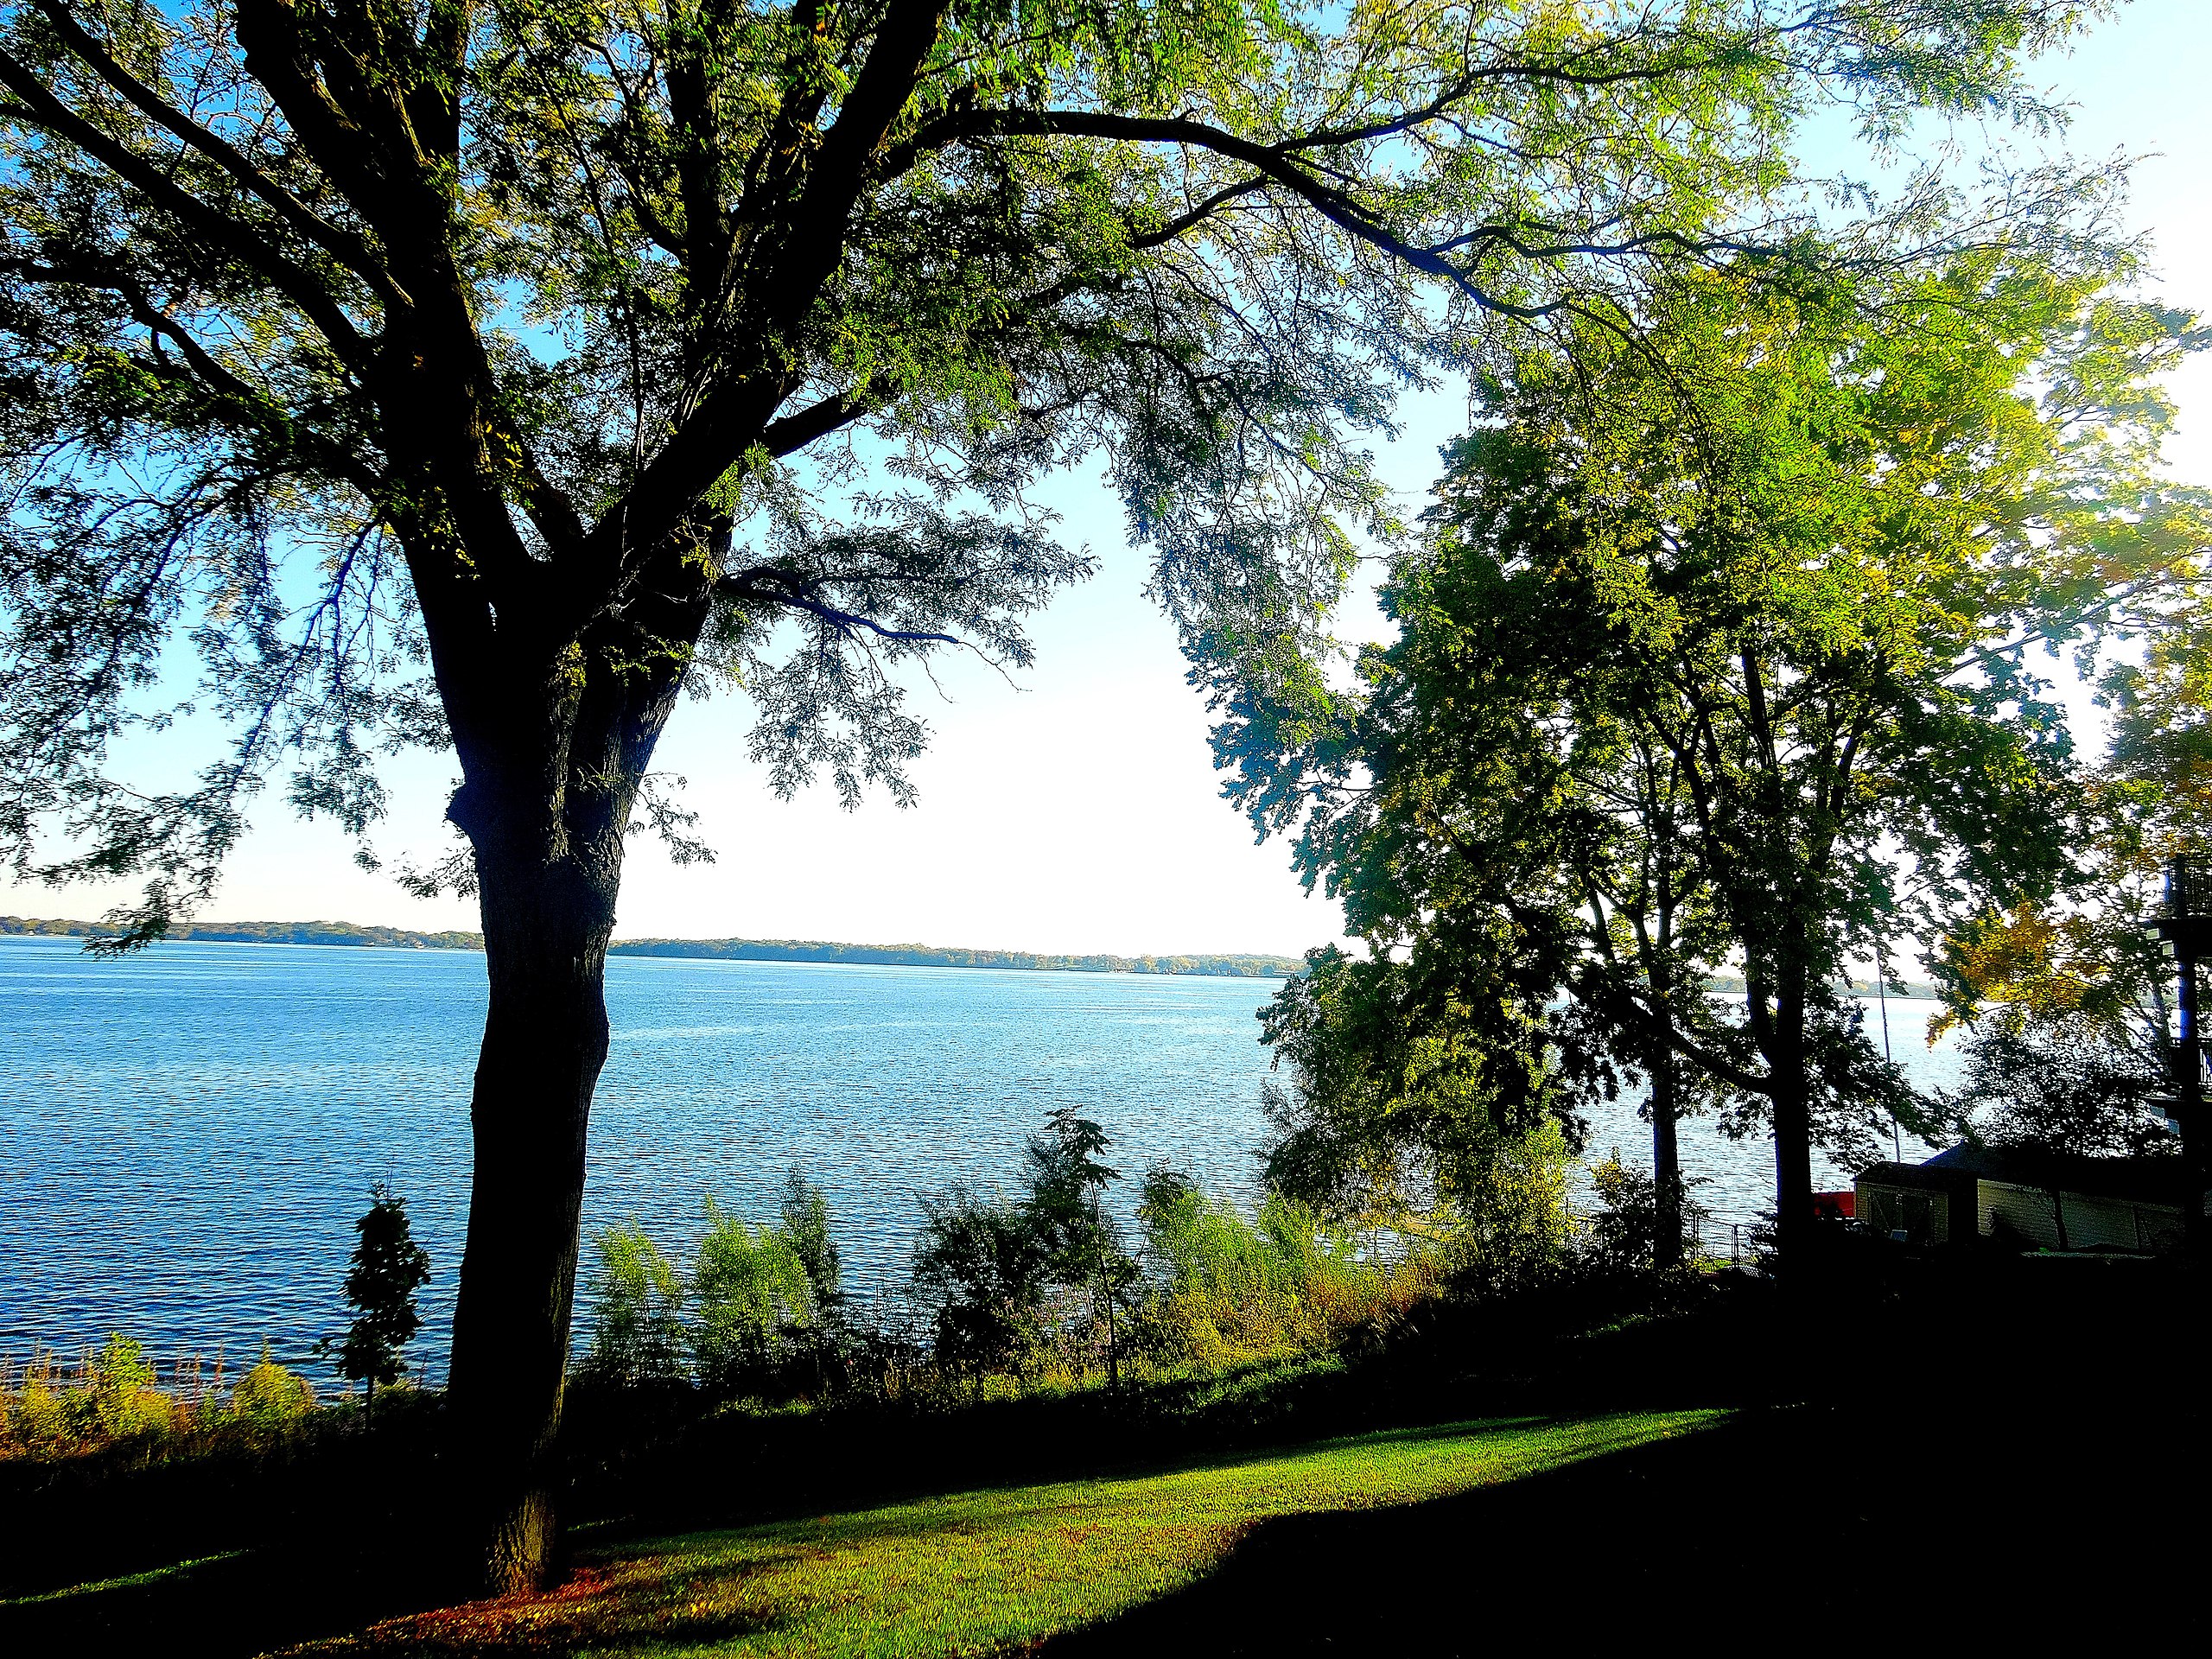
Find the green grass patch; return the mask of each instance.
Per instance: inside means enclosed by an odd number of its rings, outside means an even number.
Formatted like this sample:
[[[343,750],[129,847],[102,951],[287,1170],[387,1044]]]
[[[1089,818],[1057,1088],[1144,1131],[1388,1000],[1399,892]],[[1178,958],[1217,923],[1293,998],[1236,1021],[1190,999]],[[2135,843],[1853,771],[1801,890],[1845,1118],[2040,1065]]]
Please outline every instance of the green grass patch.
[[[16,1597],[0,1597],[0,1614],[10,1609],[37,1607],[79,1599],[87,1599],[127,1591],[174,1586],[210,1566],[238,1560],[247,1553],[235,1549],[105,1580],[78,1584],[48,1592]]]
[[[1100,1620],[1191,1582],[1223,1558],[1243,1532],[1271,1516],[1420,1503],[1708,1427],[1726,1414],[1709,1411],[1614,1415],[1573,1421],[1516,1420],[1387,1431],[1171,1472],[974,1491],[858,1511],[626,1544],[587,1553],[572,1583],[547,1597],[481,1604],[393,1622],[319,1651],[549,1652],[669,1656],[918,1656],[994,1652]]]

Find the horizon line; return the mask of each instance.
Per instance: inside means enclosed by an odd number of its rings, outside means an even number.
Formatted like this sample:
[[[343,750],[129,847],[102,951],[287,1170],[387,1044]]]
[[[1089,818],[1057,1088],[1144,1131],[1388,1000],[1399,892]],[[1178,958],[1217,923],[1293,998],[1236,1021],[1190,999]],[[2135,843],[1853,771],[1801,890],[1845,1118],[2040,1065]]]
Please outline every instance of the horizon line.
[[[641,935],[610,939],[609,954],[660,955],[719,959],[846,962],[861,965],[911,965],[1280,977],[1304,969],[1304,956],[1276,951],[1043,951],[992,947],[931,945],[915,942],[885,944],[732,936],[702,938]],[[275,944],[352,948],[483,950],[481,931],[464,929],[431,930],[318,918],[306,921],[199,921],[178,924],[162,938],[180,943]],[[113,938],[120,930],[92,921],[0,915],[0,937]]]

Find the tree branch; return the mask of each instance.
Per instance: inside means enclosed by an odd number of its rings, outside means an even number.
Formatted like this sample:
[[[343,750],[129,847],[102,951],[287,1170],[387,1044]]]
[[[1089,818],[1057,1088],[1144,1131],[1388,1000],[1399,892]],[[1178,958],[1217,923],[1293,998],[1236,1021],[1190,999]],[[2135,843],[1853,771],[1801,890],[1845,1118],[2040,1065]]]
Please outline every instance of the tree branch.
[[[326,220],[226,143],[167,101],[113,57],[99,40],[80,26],[60,0],[33,0],[67,48],[144,115],[218,166],[276,213],[286,224],[380,290],[404,303],[406,298],[364,237]]]
[[[312,274],[273,249],[250,227],[183,189],[147,159],[116,140],[65,105],[15,55],[0,48],[0,84],[22,102],[26,118],[97,161],[162,209],[208,238],[215,246],[271,283],[321,331],[340,359],[358,372],[369,363],[369,346],[335,299]]]

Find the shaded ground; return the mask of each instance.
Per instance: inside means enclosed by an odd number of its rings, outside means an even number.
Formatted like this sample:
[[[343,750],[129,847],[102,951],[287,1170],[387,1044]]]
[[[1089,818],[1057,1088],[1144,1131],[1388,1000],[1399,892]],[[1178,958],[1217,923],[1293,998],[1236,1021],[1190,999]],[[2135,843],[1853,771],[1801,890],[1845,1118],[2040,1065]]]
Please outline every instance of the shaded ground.
[[[1784,1297],[1763,1283],[1697,1287],[1654,1304],[1648,1289],[1570,1292],[1519,1306],[1441,1315],[1344,1365],[1277,1368],[1184,1394],[1023,1403],[936,1417],[728,1420],[671,1435],[655,1450],[581,1462],[579,1503],[611,1518],[586,1538],[597,1566],[561,1596],[446,1615],[436,1646],[445,1653],[568,1652],[594,1637],[633,1652],[652,1637],[650,1611],[689,1581],[671,1571],[710,1541],[645,1541],[679,1529],[813,1515],[823,1526],[900,1496],[1176,1465],[1229,1469],[1250,1452],[1389,1425],[1532,1412],[1556,1419],[1627,1410],[1730,1409],[1727,1426],[1441,1498],[1413,1484],[1373,1494],[1389,1507],[1325,1514],[1261,1505],[1256,1525],[1219,1518],[1204,1577],[1046,1644],[1046,1652],[1464,1652],[1504,1639],[1651,1640],[1655,1619],[1701,1642],[1904,1643],[2083,1633],[2101,1640],[2159,1627],[2201,1631],[2190,1543],[2205,1474],[2201,1281],[2170,1269],[2117,1262],[1882,1262]],[[92,1638],[95,1649],[157,1644],[236,1654],[346,1630],[438,1599],[361,1560],[296,1509],[243,1552],[130,1582],[0,1603],[0,1649]],[[902,1541],[908,1561],[952,1560],[960,1521],[943,1513]],[[0,1522],[10,1562],[38,1517],[16,1504]],[[1029,1628],[1064,1630],[1074,1609],[1063,1597]],[[48,1570],[66,1582],[71,1553],[47,1541]],[[174,1555],[209,1537],[184,1519]],[[701,1618],[693,1639],[739,1631]],[[128,1503],[128,1483],[97,1496]]]
[[[2190,1651],[2204,1632],[2196,1573],[2154,1519],[2185,1501],[2173,1470],[2033,1437],[1989,1436],[1806,1408],[1752,1414],[1705,1436],[1647,1446],[1459,1497],[1373,1512],[1301,1516],[1262,1522],[1209,1577],[1105,1624],[1046,1643],[1051,1659],[1116,1654],[1497,1654],[1501,1643],[1590,1648],[1679,1643],[1715,1651],[1785,1645],[1923,1651],[1935,1643],[2107,1642],[2162,1632]]]
[[[1021,1650],[1051,1632],[1075,1628],[1168,1593],[1217,1567],[1255,1522],[1367,1506],[1402,1506],[1532,1474],[1707,1426],[1707,1414],[1626,1414],[1568,1422],[1522,1421],[1398,1429],[1166,1471],[957,1493],[874,1509],[637,1542],[590,1553],[564,1594],[518,1603],[486,1604],[398,1621],[334,1647],[346,1655],[653,1654],[658,1659],[715,1656],[922,1654]]]

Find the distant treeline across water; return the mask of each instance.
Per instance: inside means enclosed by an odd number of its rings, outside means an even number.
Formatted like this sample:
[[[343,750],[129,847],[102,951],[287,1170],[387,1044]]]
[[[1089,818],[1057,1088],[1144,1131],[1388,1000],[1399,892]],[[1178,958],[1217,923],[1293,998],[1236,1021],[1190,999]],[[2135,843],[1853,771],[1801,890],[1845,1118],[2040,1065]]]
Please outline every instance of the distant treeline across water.
[[[794,940],[647,938],[615,941],[609,950],[618,955],[754,961],[1243,977],[1287,977],[1304,971],[1302,959],[1278,956],[1192,954],[1128,957],[1105,954],[1064,955],[913,944],[874,945]],[[297,923],[259,922],[181,925],[167,937],[183,941],[479,950],[483,947],[480,933],[461,931],[429,932],[341,922],[314,921]],[[0,917],[0,935],[92,937],[113,931],[84,921]]]
[[[647,938],[614,941],[608,949],[614,955],[750,961],[1243,977],[1290,977],[1306,971],[1302,959],[1281,956],[1198,954],[1128,957],[1107,954],[1065,955],[913,944],[875,945],[798,940]],[[481,934],[463,931],[429,932],[342,922],[182,924],[167,936],[178,941],[481,950]],[[92,922],[0,916],[0,935],[98,937],[113,931]],[[1722,976],[1707,979],[1708,991],[1741,995],[1746,988],[1742,978]],[[1889,995],[1926,999],[1936,994],[1928,984],[1889,982]],[[1847,987],[1853,995],[1872,995],[1878,988],[1872,980],[1853,980]]]

